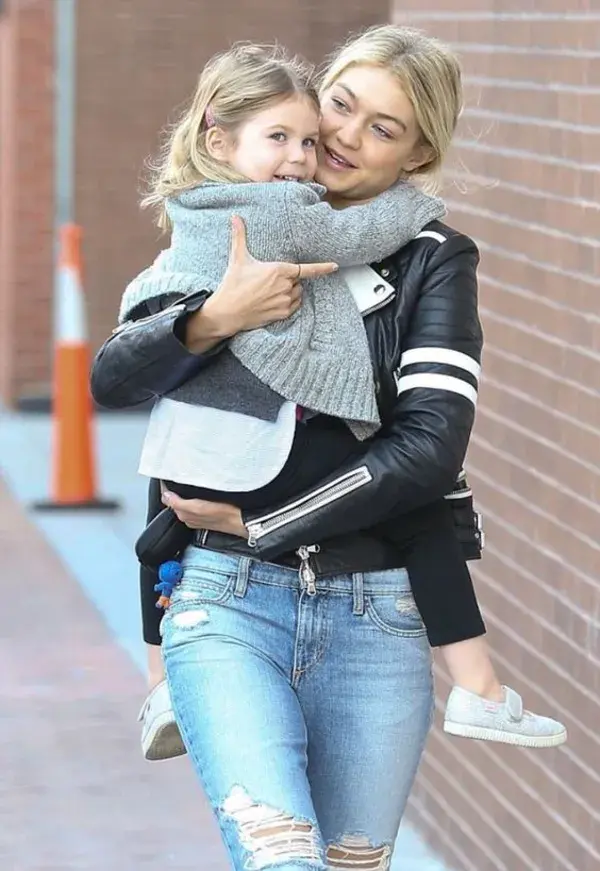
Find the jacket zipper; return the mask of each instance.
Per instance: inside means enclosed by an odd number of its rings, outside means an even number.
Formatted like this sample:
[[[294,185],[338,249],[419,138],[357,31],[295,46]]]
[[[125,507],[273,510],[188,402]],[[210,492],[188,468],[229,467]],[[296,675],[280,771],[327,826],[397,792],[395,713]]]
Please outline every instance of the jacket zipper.
[[[297,551],[297,553],[301,560],[299,571],[301,586],[306,589],[307,595],[312,597],[316,595],[316,575],[310,563],[310,555],[313,553],[318,553],[321,548],[317,545],[301,546]]]
[[[311,495],[298,500],[281,510],[257,519],[247,524],[248,534],[248,546],[256,547],[258,540],[266,535],[315,511],[324,506],[345,496],[372,481],[372,476],[366,465],[344,475],[316,491]]]

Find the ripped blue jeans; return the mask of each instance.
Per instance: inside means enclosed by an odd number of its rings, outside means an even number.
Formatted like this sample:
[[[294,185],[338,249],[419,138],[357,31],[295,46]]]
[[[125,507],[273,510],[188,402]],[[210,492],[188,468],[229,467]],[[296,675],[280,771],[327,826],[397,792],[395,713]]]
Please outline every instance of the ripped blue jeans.
[[[431,723],[433,700],[431,655],[423,624],[412,598],[405,569],[317,578],[316,592],[307,590],[294,569],[190,546],[185,553],[183,579],[175,589],[161,626],[165,661],[176,717],[191,759],[217,817],[235,871],[273,867],[278,871],[340,869],[387,871],[398,829]]]

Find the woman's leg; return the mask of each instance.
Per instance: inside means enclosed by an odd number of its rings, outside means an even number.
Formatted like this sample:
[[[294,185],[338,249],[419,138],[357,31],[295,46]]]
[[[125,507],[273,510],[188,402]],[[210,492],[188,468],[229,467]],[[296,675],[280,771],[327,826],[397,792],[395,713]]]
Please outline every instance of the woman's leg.
[[[291,680],[296,652],[296,624],[298,608],[297,572],[290,570],[193,547],[185,553],[183,582],[175,589],[163,626],[163,648],[174,708],[189,754],[213,808],[236,870],[272,867],[280,871],[324,869],[323,848],[306,772],[306,725]]]
[[[308,727],[308,769],[314,803],[327,852],[328,867],[370,871],[385,871],[389,867],[393,846],[429,730],[433,711],[433,687],[431,653],[425,630],[411,593],[408,576],[404,569],[333,579],[317,583],[318,594],[305,606],[314,612],[306,624],[312,627],[312,643],[305,644],[303,660],[297,666],[297,691]]]

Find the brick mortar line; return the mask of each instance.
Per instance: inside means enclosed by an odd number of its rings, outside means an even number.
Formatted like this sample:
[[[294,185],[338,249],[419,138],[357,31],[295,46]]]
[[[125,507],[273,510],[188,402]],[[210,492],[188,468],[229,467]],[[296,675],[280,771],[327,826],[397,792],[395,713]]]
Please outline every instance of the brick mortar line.
[[[478,270],[478,274],[479,282],[489,284],[498,289],[524,299],[538,306],[545,306],[559,312],[573,317],[580,318],[586,322],[595,325],[600,325],[600,316],[594,314],[586,311],[581,311],[565,304],[536,293],[534,290],[507,282],[501,281],[482,270]]]
[[[598,393],[582,384],[558,375],[551,370],[545,368],[540,365],[503,350],[498,346],[488,342],[485,349],[486,354],[494,354],[499,357],[519,364],[531,371],[536,372],[546,377],[550,380],[566,386],[575,391],[579,391],[595,401],[598,399]]]
[[[599,744],[598,734],[590,728],[570,710],[564,707],[555,696],[550,696],[545,692],[541,690],[539,685],[529,678],[528,673],[517,667],[512,660],[508,660],[494,648],[494,658],[500,662],[509,673],[518,674],[519,680],[545,700],[549,707],[554,708],[559,715],[568,721],[570,719],[575,721],[579,730],[583,732],[592,743]],[[548,667],[548,671],[559,671],[550,667],[554,662],[548,658],[544,659],[536,655],[535,648],[531,647],[491,610],[484,609],[486,621],[495,627],[494,631],[504,636],[513,647],[517,645],[527,651],[532,658],[536,658]],[[573,759],[579,759],[581,769],[584,765],[586,771],[594,771],[587,762],[573,754]],[[571,676],[565,672],[565,676],[559,675],[568,686],[573,682]],[[598,699],[596,695],[590,699],[594,703],[598,705]],[[586,698],[590,698],[587,694],[582,693]],[[479,573],[485,578],[485,573]]]
[[[530,660],[541,662],[552,673],[563,681],[565,685],[575,688],[583,697],[596,706],[600,706],[598,695],[589,691],[570,674],[557,665],[555,661],[539,651],[525,640],[517,633],[492,609],[485,609],[486,621],[495,626],[497,631],[502,633],[512,645],[518,643],[518,646],[527,652]],[[566,708],[557,700],[556,696],[551,696],[555,706],[564,717],[576,720],[582,730],[587,733],[589,738],[600,745],[597,733],[588,728],[586,724],[570,710]],[[520,674],[522,679],[535,691],[540,692],[539,687],[529,679],[527,669],[523,670],[511,662],[510,668]],[[489,584],[489,576],[482,570],[477,574]]]
[[[477,769],[449,742],[447,752],[468,771],[478,784],[484,785],[486,790],[508,814],[509,818],[514,819],[527,829],[534,838],[540,845],[544,847],[543,835],[529,824],[524,816],[516,811],[514,807],[504,801],[501,794],[494,786],[492,781],[486,781],[478,774],[472,774]],[[537,867],[508,833],[507,829],[497,824],[489,812],[482,807],[472,796],[472,791],[460,789],[461,796],[488,828],[494,832],[501,842],[519,856],[531,871],[539,871]],[[452,776],[438,760],[434,754],[430,754],[427,758],[427,762],[436,773],[452,789],[454,782]],[[563,857],[552,845],[548,844],[547,852],[560,861]],[[567,860],[569,871],[577,871]],[[496,759],[496,765],[501,764]]]
[[[548,550],[539,543],[533,541],[517,527],[495,512],[485,500],[477,500],[485,521],[486,517],[518,541],[525,544],[550,562],[555,563],[562,569],[573,575],[582,583],[592,588],[593,592],[597,591],[597,580],[569,562],[562,560],[558,554]],[[572,612],[580,619],[584,621],[589,620],[589,613],[581,608],[562,593],[544,583],[534,574],[521,566],[520,570],[523,575],[546,593],[550,592],[554,598],[558,600],[562,607]],[[471,471],[476,479],[478,474],[474,467]],[[506,562],[509,558],[503,556],[502,561]],[[512,567],[520,564],[511,562]]]
[[[593,436],[600,437],[600,429],[597,428],[570,416],[553,405],[549,405],[526,393],[520,390],[513,385],[498,381],[485,373],[483,377],[483,381],[484,385],[490,385],[526,403],[534,405],[537,409],[542,410],[555,417],[567,422],[574,427],[578,427]],[[479,408],[489,407],[484,401],[480,403]],[[486,354],[488,349],[486,345]]]
[[[450,182],[457,178],[466,182],[471,181],[485,189],[510,191],[519,195],[547,201],[550,200],[583,209],[596,210],[600,211],[600,202],[568,197],[541,189],[531,188],[500,178],[493,178],[475,173],[471,173],[467,170],[452,170],[448,172]]]
[[[489,846],[479,838],[478,834],[471,827],[469,821],[459,814],[452,808],[427,777],[425,774],[420,774],[419,779],[424,785],[429,793],[440,807],[462,832],[467,831],[470,841],[475,843],[478,848],[487,858],[495,862],[496,858],[490,850]],[[437,831],[439,831],[439,821],[434,820],[431,826]],[[434,757],[433,753],[429,753],[426,760],[429,765]],[[467,861],[468,866],[475,871],[481,871],[481,869],[477,868]],[[506,866],[503,864],[499,866],[497,864],[498,871],[505,871]],[[455,784],[455,788],[464,796],[463,790]],[[536,871],[535,867],[530,865],[531,871]],[[464,854],[461,853],[461,857],[464,862]],[[454,839],[451,844],[455,844]],[[432,736],[437,733],[433,732]],[[521,852],[519,848],[517,852]]]
[[[545,776],[562,789],[568,794],[570,799],[580,806],[590,816],[596,818],[600,815],[566,784],[564,779],[557,776],[552,768],[540,760],[540,755],[535,753],[529,754],[528,752],[527,756],[528,762],[536,768]],[[480,749],[488,758],[492,762],[497,763],[497,758],[493,749],[484,742],[481,742]],[[588,775],[590,780],[597,781],[593,770],[587,765],[584,772],[582,769],[582,774]],[[436,698],[436,709],[439,713],[443,714],[446,705]],[[580,757],[576,757],[571,759],[581,769],[582,767]],[[568,745],[562,748],[562,753],[566,753]]]
[[[600,543],[585,534],[580,532],[562,521],[558,518],[542,509],[533,501],[522,498],[517,491],[510,490],[506,488],[501,484],[485,475],[480,469],[473,468],[473,470],[481,480],[489,486],[493,487],[496,491],[502,493],[508,498],[519,503],[526,511],[539,517],[555,525],[594,552],[600,553]],[[475,432],[472,437],[473,442],[484,447],[488,445],[487,442],[479,438]]]
[[[412,800],[411,807],[416,809],[420,813],[429,829],[434,833],[451,852],[453,857],[452,862],[458,860],[463,863],[459,871],[482,871],[481,866],[474,866],[458,845],[457,840],[449,833],[442,829],[438,820],[433,818],[422,801],[418,799]],[[424,791],[448,817],[459,831],[460,835],[464,834],[465,829],[469,828],[467,822],[462,819],[458,820],[451,807],[442,797],[438,799],[437,792],[425,775],[420,773],[419,779]],[[493,866],[486,866],[485,871],[506,871],[506,864],[498,865],[495,861],[498,857],[493,857]],[[482,851],[486,857],[488,855],[486,851]]]
[[[600,287],[600,277],[596,277],[592,275],[571,270],[562,269],[547,261],[538,261],[527,257],[527,255],[486,241],[478,236],[477,239],[477,245],[481,251],[486,251],[516,262],[522,263],[530,267],[556,275],[596,287]]]
[[[480,313],[488,319],[509,327],[524,333],[530,337],[545,341],[562,351],[569,351],[575,354],[579,354],[591,362],[598,364],[600,361],[600,353],[596,352],[585,347],[576,345],[571,342],[564,341],[558,337],[530,326],[515,318],[511,318],[485,306],[480,306]],[[600,391],[592,391],[592,395],[595,395],[600,401]]]
[[[504,360],[508,360],[547,378],[569,387],[573,390],[577,390],[594,400],[598,400],[598,395],[595,391],[576,381],[572,381],[562,375],[558,375],[550,369],[545,368],[524,358],[503,350],[497,345],[488,342],[485,351],[486,354],[494,354]]]
[[[535,152],[519,149],[488,145],[477,140],[459,137],[454,140],[454,146],[467,151],[471,150],[482,153],[496,155],[512,159],[521,159],[547,166],[559,166],[577,171],[579,173],[583,172],[600,173],[600,164],[588,164],[573,160],[545,155],[541,156]]]
[[[600,92],[600,86],[588,85],[572,85],[561,82],[542,83],[535,80],[519,79],[507,79],[496,76],[484,76],[472,74],[466,74],[463,83],[477,85],[481,87],[500,88],[511,90],[528,91],[526,90],[557,93],[597,96]]]
[[[566,643],[577,656],[577,658],[589,663],[591,668],[600,667],[600,661],[583,647],[579,646],[554,625],[537,613],[532,619],[531,609],[525,606],[522,601],[508,592],[505,585],[496,582],[491,576],[486,574],[484,579],[487,587],[508,603],[512,605],[543,628],[548,633],[555,637],[560,641]],[[501,551],[490,545],[486,546],[486,550],[506,566],[508,562],[501,558]],[[600,700],[595,692],[593,699],[600,704]],[[545,588],[552,596],[552,587]],[[600,822],[600,813],[594,812]],[[593,629],[595,633],[598,628],[598,623]],[[514,563],[511,569],[515,572]],[[519,573],[524,577],[526,573]],[[544,655],[544,661],[548,661]]]
[[[517,11],[503,12],[490,11],[456,12],[450,12],[434,10],[427,12],[414,11],[409,8],[399,12],[395,12],[395,17],[399,16],[403,18],[409,17],[414,20],[427,21],[474,21],[491,22],[495,21],[536,22],[580,23],[593,22],[600,22],[600,13],[594,12],[578,12],[574,13],[566,12],[521,12]]]
[[[508,428],[519,434],[528,438],[547,449],[556,451],[560,456],[581,467],[582,470],[600,478],[600,468],[596,465],[587,462],[576,455],[568,451],[556,442],[547,439],[539,433],[526,427],[520,425],[516,420],[509,418],[502,414],[496,411],[491,407],[482,403],[479,407],[479,411],[482,415],[490,418],[504,425]],[[594,510],[600,512],[600,505],[593,503]]]
[[[521,46],[497,43],[492,44],[456,41],[450,41],[449,44],[452,49],[460,53],[511,54],[552,58],[557,56],[572,58],[578,60],[593,60],[600,59],[600,53],[592,50],[530,46]]]
[[[520,779],[509,765],[502,769],[506,772],[508,777],[521,788],[522,792],[526,793],[532,800],[537,800],[540,805],[544,807],[550,817],[570,836],[580,844],[589,854],[595,858],[597,854],[592,843],[584,840],[564,817],[549,810],[541,795],[526,785],[527,781]],[[489,761],[497,765],[501,764],[499,759],[495,755],[493,749],[482,742],[484,746],[480,748]],[[498,790],[494,790],[495,795],[503,795]],[[539,765],[545,771],[549,771],[545,766]],[[562,788],[563,785],[562,781],[557,781]],[[432,755],[428,757],[428,762],[431,762]],[[453,749],[453,753],[458,756],[458,752]],[[533,866],[535,871],[538,871],[537,866]]]
[[[481,446],[488,445],[491,453],[541,482],[545,484],[551,489],[555,490],[581,504],[600,516],[600,505],[566,487],[557,480],[546,475],[533,467],[523,462],[482,438],[474,435],[475,442]],[[510,429],[522,436],[529,437],[529,430],[508,424],[503,416],[489,410],[486,412],[482,407],[481,414],[491,420],[504,424]],[[546,447],[539,439],[533,438],[531,440]],[[573,458],[571,462],[578,462]],[[598,470],[594,473],[599,474]]]
[[[455,210],[465,214],[487,219],[518,228],[526,232],[534,232],[560,240],[565,240],[573,244],[600,250],[600,239],[567,233],[549,225],[539,224],[529,221],[524,221],[505,213],[476,206],[472,206],[463,201],[452,200],[447,198],[446,203],[451,210]]]
[[[508,113],[501,110],[467,106],[462,117],[478,118],[530,127],[544,127],[555,130],[584,135],[600,136],[600,124],[594,125],[574,124],[576,123],[531,115],[523,115]],[[597,93],[600,95],[600,88]]]

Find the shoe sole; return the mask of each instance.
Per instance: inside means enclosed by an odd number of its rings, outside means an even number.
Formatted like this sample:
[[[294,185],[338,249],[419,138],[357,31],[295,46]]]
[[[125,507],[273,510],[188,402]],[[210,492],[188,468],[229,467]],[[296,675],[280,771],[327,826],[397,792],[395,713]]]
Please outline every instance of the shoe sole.
[[[152,731],[142,742],[142,748],[145,759],[149,761],[158,761],[177,757],[186,754],[187,752],[177,725],[169,714],[157,717]]]
[[[567,733],[566,729],[554,735],[546,736],[537,736],[525,735],[463,724],[449,722],[445,722],[443,728],[446,733],[456,736],[478,740],[490,741],[531,748],[549,748],[559,746],[567,741]]]

